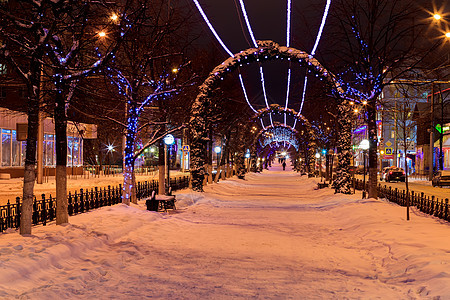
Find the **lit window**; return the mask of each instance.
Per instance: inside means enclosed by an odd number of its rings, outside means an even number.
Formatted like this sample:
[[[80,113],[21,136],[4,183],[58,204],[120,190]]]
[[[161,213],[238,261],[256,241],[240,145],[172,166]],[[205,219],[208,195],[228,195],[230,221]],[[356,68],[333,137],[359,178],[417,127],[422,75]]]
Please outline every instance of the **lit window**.
[[[7,73],[7,66],[5,64],[1,64],[0,62],[0,75],[6,75]]]

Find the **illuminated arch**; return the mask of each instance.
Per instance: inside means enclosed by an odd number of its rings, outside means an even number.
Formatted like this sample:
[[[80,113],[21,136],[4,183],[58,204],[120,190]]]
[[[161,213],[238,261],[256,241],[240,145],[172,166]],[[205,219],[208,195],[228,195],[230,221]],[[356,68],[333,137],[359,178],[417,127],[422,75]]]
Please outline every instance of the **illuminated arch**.
[[[264,129],[259,132],[255,140],[259,142],[262,148],[264,148],[271,144],[275,142],[281,143],[284,142],[288,143],[293,146],[297,151],[299,146],[298,138],[295,136],[300,133],[295,129],[288,125],[284,127],[284,124],[276,123],[276,124],[268,126]]]
[[[314,57],[303,51],[289,47],[281,46],[272,41],[257,41],[258,48],[250,48],[239,53],[229,58],[215,68],[199,88],[199,92],[192,106],[191,111],[190,127],[191,135],[191,167],[192,189],[198,191],[203,191],[203,179],[206,173],[204,168],[205,162],[204,154],[206,150],[206,144],[208,140],[206,133],[206,103],[208,103],[214,90],[218,87],[225,76],[245,64],[270,60],[275,59],[286,59],[305,67],[317,77],[321,80],[326,80],[332,87],[334,92],[339,93],[343,92],[341,87],[334,75],[326,70]]]

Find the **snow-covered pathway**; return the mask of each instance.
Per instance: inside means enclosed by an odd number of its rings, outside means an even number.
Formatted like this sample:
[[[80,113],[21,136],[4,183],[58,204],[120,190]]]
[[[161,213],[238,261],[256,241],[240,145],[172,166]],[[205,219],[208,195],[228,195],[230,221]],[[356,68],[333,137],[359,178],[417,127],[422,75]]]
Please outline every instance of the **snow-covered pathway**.
[[[371,299],[416,299],[439,297],[450,300],[450,227],[447,223],[413,211],[411,222],[406,222],[404,208],[379,200],[360,200],[358,196],[334,195],[330,189],[314,190],[316,179],[309,179],[275,166],[272,170],[259,174],[250,174],[245,181],[233,179],[207,186],[204,193],[179,192],[179,210],[170,215],[145,211],[143,203],[130,207],[121,205],[103,208],[70,218],[71,225],[61,226],[34,227],[33,237],[22,237],[11,230],[0,237],[0,299],[22,298],[27,299],[137,299],[150,298],[173,299]]]

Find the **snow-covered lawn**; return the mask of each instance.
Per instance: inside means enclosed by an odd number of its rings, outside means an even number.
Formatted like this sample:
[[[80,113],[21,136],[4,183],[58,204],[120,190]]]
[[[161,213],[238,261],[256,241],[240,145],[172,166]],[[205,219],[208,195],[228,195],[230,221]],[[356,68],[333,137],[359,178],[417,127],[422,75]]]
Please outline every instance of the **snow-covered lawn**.
[[[68,175],[67,182],[67,190],[72,193],[81,189],[90,189],[96,187],[103,188],[107,188],[108,186],[115,187],[123,183],[123,174],[118,174],[114,176],[104,176],[96,177],[90,176],[89,178],[81,176],[73,177]],[[23,178],[14,178],[9,180],[0,180],[0,205],[6,205],[9,199],[11,203],[15,203],[16,196],[22,197],[23,191]],[[35,184],[34,193],[39,200],[42,194],[46,194],[47,198],[50,195],[55,196],[56,192],[56,184],[55,177],[51,175],[48,180],[42,184]],[[147,175],[137,174],[135,179],[139,182],[158,180],[159,173],[157,172],[149,172]],[[171,170],[170,172],[171,178],[178,177],[189,176],[189,173],[180,172]]]
[[[246,180],[231,179],[207,186],[204,193],[178,191],[178,211],[168,214],[145,211],[143,202],[136,206],[117,205],[103,208],[70,218],[70,224],[63,226],[34,227],[32,237],[22,237],[12,230],[0,236],[0,299],[142,299],[146,298],[181,299],[413,299],[450,298],[450,224],[413,210],[410,222],[405,221],[405,208],[379,200],[361,200],[359,195],[334,195],[331,189],[313,190],[318,179],[307,179],[287,170],[283,172],[276,166],[271,171],[247,175]]]

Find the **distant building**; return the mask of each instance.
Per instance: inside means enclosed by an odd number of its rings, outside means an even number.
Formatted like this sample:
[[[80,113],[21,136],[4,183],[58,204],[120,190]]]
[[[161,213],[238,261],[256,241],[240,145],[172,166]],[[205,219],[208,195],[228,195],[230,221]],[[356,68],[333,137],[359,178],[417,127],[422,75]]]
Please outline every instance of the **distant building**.
[[[431,95],[428,96],[426,103],[418,103],[415,108],[414,115],[414,119],[417,124],[417,157],[418,173],[428,175],[431,164],[430,158],[433,157],[433,170],[436,171],[441,169],[446,170],[450,170],[450,89],[446,89],[434,93],[434,105],[431,105]],[[430,155],[430,145],[431,135],[433,140],[433,156]],[[440,158],[439,158],[442,148],[442,166],[440,166]]]
[[[27,116],[23,113],[3,108],[0,108],[0,135],[1,139],[0,150],[1,163],[0,168],[0,173],[6,173],[10,174],[12,178],[23,176],[26,144],[26,136],[19,126],[27,123]],[[71,167],[79,167],[83,165],[83,138],[96,138],[96,126],[91,124],[87,124],[68,122],[67,136],[68,148],[67,165]],[[53,119],[46,117],[43,121],[44,126],[43,155],[44,173],[47,175],[54,175],[54,168],[56,163],[54,126]],[[80,174],[80,168],[74,168]]]

